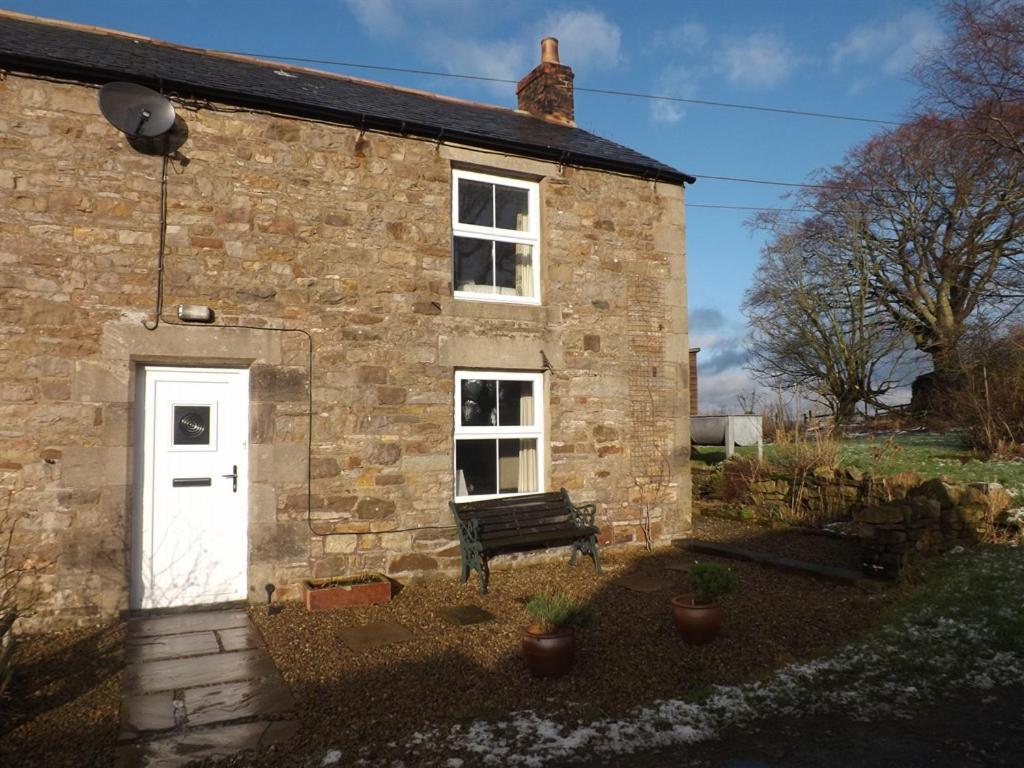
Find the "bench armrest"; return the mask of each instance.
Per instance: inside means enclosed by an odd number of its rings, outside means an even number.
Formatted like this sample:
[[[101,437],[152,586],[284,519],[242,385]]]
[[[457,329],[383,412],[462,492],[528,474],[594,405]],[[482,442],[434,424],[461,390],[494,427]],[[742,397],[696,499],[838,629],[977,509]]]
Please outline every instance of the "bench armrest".
[[[475,518],[465,519],[460,516],[457,511],[454,503],[450,502],[450,507],[457,524],[459,538],[463,548],[468,550],[477,549],[481,547],[479,536],[479,521]]]
[[[596,504],[592,503],[589,503],[577,506],[572,504],[571,510],[575,525],[579,527],[588,526],[595,526],[596,514]]]
[[[580,505],[573,504],[566,489],[562,488],[561,491],[571,522],[576,527],[596,526],[596,504],[592,503],[588,503]]]

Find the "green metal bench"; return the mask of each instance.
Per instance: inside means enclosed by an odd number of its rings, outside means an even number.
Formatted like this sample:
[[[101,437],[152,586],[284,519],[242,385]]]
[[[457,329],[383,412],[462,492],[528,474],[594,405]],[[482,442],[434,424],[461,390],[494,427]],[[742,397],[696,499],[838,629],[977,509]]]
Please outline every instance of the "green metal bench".
[[[489,575],[488,559],[494,555],[572,545],[570,565],[575,565],[580,552],[592,556],[598,574],[602,572],[597,545],[598,529],[595,525],[596,508],[594,504],[574,505],[564,487],[558,492],[512,496],[486,500],[456,503],[450,501],[450,507],[457,523],[462,555],[461,583],[466,583],[471,569],[478,573],[481,594],[487,594]]]

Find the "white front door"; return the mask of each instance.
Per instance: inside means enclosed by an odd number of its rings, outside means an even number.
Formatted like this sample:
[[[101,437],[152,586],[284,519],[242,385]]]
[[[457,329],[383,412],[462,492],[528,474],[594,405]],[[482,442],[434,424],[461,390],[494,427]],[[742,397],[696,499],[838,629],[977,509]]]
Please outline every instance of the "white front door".
[[[246,598],[247,588],[248,370],[239,369],[188,368],[145,366],[141,372],[142,427],[142,478],[139,493],[139,523],[133,604],[139,609],[214,603]]]

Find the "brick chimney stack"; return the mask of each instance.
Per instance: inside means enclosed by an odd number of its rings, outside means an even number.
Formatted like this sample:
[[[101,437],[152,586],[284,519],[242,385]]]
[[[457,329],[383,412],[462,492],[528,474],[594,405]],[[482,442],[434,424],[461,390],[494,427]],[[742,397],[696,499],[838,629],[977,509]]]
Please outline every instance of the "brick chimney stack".
[[[558,51],[558,40],[549,36],[541,41],[541,63],[522,79],[517,86],[518,109],[551,122],[575,127],[574,117],[573,72],[571,68],[560,63]]]

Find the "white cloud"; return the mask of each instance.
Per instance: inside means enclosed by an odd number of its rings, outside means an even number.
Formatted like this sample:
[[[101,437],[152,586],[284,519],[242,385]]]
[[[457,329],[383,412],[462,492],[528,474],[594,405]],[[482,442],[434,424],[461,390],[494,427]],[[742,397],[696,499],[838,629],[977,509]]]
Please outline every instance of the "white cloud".
[[[525,45],[517,41],[476,41],[443,37],[425,41],[425,49],[432,58],[442,63],[447,70],[454,73],[465,73],[489,77],[516,80],[524,75],[532,68],[533,64],[528,64],[528,55]],[[511,86],[504,83],[492,83],[489,85],[502,93],[508,93]]]
[[[699,412],[703,414],[724,413],[740,413],[741,409],[739,405],[738,396],[750,397],[751,392],[760,392],[763,396],[763,391],[746,370],[741,368],[730,368],[713,374],[707,375],[702,372],[699,359],[698,368],[699,373],[698,384]]]
[[[762,30],[753,33],[745,37],[728,39],[724,44],[718,59],[718,67],[732,84],[747,88],[770,88],[778,85],[790,75],[801,59],[784,38],[774,32]]]
[[[578,72],[588,70],[604,70],[613,68],[622,62],[621,29],[602,13],[594,11],[564,11],[548,14],[540,25],[532,43],[536,58],[539,63],[539,42],[542,37],[551,36],[559,39],[560,60]]]
[[[687,67],[679,66],[670,66],[663,70],[659,78],[655,89],[657,94],[685,98],[692,98],[696,92],[697,76],[693,70]],[[681,103],[661,100],[656,100],[651,102],[651,116],[655,122],[671,124],[677,122],[685,116]]]
[[[882,71],[893,76],[906,73],[921,55],[940,43],[944,36],[937,19],[926,11],[914,9],[897,18],[874,24],[861,25],[853,29],[842,42],[833,44],[831,62],[835,70],[850,64],[869,64],[880,61]]]
[[[363,29],[371,36],[377,38],[395,38],[401,36],[405,28],[402,14],[393,0],[342,0]]]
[[[652,39],[654,46],[681,49],[678,53],[693,53],[704,49],[711,38],[707,27],[703,24],[690,21],[670,28],[657,30]]]

